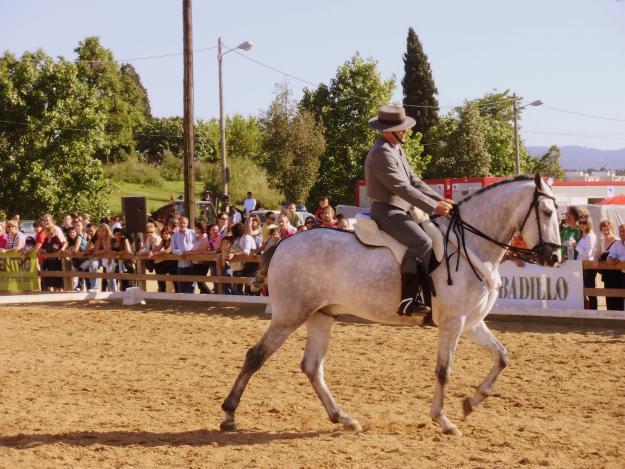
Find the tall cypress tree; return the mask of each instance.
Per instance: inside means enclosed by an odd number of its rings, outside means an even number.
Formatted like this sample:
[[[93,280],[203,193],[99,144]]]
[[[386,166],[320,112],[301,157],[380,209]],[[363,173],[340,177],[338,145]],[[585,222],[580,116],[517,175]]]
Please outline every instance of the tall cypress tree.
[[[429,61],[413,28],[410,26],[407,39],[407,48],[403,58],[405,74],[402,81],[403,93],[403,103],[407,114],[415,119],[416,124],[412,132],[419,132],[425,137],[428,130],[437,123],[439,107],[438,102],[435,96],[438,92],[432,77]]]

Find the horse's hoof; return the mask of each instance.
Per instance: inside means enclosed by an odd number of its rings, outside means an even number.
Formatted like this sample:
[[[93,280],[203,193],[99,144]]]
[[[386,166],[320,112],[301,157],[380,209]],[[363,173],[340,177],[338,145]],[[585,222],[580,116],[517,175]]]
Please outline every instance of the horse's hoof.
[[[348,422],[344,423],[344,425],[343,426],[345,430],[350,431],[355,433],[359,433],[363,431],[362,427],[357,420],[353,419]]]
[[[455,436],[462,436],[462,434],[460,430],[455,426],[452,426],[448,428],[442,432],[446,435]]]
[[[466,397],[463,401],[463,410],[464,418],[468,417],[475,409],[475,408],[470,397]]]
[[[229,432],[236,431],[236,425],[234,420],[225,420],[221,422],[220,426],[220,430],[223,432]]]

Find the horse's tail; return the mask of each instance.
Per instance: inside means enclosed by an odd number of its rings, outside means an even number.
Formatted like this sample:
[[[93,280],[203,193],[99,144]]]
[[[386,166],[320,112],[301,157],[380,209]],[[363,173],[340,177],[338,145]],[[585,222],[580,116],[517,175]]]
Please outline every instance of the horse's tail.
[[[251,285],[251,289],[253,292],[257,292],[261,291],[266,284],[268,270],[272,257],[275,252],[277,245],[272,246],[263,253],[259,267],[254,280]]]

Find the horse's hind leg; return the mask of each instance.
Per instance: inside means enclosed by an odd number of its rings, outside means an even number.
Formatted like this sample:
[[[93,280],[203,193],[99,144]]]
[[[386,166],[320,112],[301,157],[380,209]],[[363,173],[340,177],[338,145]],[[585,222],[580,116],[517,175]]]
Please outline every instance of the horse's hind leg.
[[[236,427],[234,416],[242,395],[250,379],[255,372],[259,370],[266,361],[284,342],[294,330],[301,325],[301,323],[285,325],[286,324],[277,324],[272,320],[271,324],[260,341],[251,348],[247,352],[243,366],[229,394],[221,406],[225,414],[224,419],[219,426],[222,431],[234,431]]]
[[[478,386],[474,395],[463,400],[463,409],[465,417],[475,410],[484,399],[492,394],[492,387],[499,374],[508,365],[508,356],[506,348],[498,341],[482,320],[475,326],[465,332],[473,342],[489,350],[494,360],[492,368],[482,383]]]
[[[344,413],[336,403],[324,380],[323,371],[323,362],[330,340],[330,333],[334,322],[334,318],[320,312],[316,312],[310,317],[306,323],[307,331],[307,341],[304,356],[301,365],[302,370],[308,377],[315,391],[325,408],[332,423],[342,423],[345,429],[358,432],[363,430],[357,420]]]
[[[444,434],[453,435],[462,435],[456,426],[448,418],[445,414],[443,409],[445,388],[449,379],[453,358],[464,323],[464,318],[459,318],[453,317],[443,321],[439,326],[439,336],[436,369],[436,384],[434,397],[431,409],[431,416],[434,421],[440,425]]]

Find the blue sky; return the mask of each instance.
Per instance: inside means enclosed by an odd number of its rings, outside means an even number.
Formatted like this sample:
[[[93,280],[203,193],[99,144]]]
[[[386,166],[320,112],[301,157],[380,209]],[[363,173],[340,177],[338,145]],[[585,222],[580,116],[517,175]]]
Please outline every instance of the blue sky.
[[[409,25],[415,29],[430,60],[442,113],[451,107],[494,90],[512,90],[529,102],[540,98],[546,105],[523,110],[521,134],[527,145],[577,145],[608,149],[625,148],[625,0],[526,0],[514,2],[503,0],[439,1],[398,0],[391,2],[345,0],[302,2],[294,0],[218,2],[199,0],[193,1],[194,49],[215,47],[219,36],[231,47],[249,39],[255,46],[246,56],[311,83],[329,82],[339,66],[356,53],[376,59],[383,78],[396,77],[397,85],[394,100],[401,101],[402,57]],[[0,49],[18,54],[41,47],[49,55],[75,58],[73,50],[85,36],[94,35],[120,60],[182,52],[182,0],[79,0],[0,0]],[[224,57],[225,112],[257,115],[269,106],[277,83],[287,82],[297,98],[306,84],[255,63],[233,52]],[[153,113],[159,116],[182,115],[182,55],[169,57],[128,61],[136,67],[149,93]],[[218,117],[218,81],[216,49],[195,52],[195,118]],[[615,119],[611,120],[579,116],[554,109]]]

